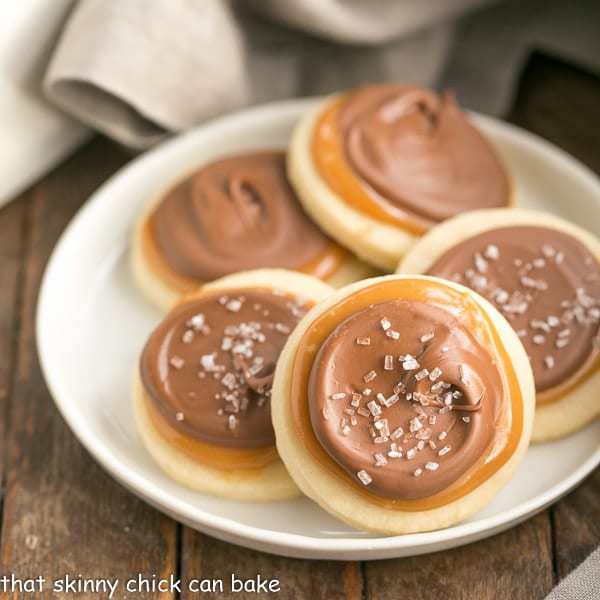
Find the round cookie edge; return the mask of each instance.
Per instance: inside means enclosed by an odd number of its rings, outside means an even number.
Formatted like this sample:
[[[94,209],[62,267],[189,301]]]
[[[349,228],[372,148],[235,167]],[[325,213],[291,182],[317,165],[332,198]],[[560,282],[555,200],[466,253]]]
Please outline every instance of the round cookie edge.
[[[343,299],[362,289],[383,281],[402,279],[442,280],[425,276],[409,277],[398,275],[389,275],[359,282],[337,291],[310,311],[305,316],[286,342],[276,369],[273,390],[277,401],[272,403],[272,415],[278,451],[290,474],[302,491],[329,513],[358,529],[386,535],[393,535],[429,531],[449,526],[463,520],[486,505],[508,481],[523,458],[528,447],[532,428],[535,396],[533,378],[524,350],[512,328],[490,303],[479,297],[475,298],[479,305],[494,317],[494,323],[504,343],[509,340],[511,347],[510,351],[524,401],[523,412],[523,429],[516,450],[506,463],[486,481],[465,496],[444,506],[426,511],[405,511],[386,509],[371,504],[345,484],[332,478],[327,471],[312,458],[295,439],[294,425],[291,416],[287,391],[290,387],[294,360],[300,340],[315,319]],[[469,292],[467,288],[450,282],[442,281],[449,287]]]
[[[250,502],[265,502],[289,499],[299,496],[300,492],[280,458],[263,469],[254,479],[235,478],[235,470],[225,472],[196,462],[178,449],[174,448],[161,438],[150,421],[144,406],[144,394],[140,376],[136,367],[133,379],[133,405],[137,430],[145,447],[159,467],[173,480],[188,488],[222,498]],[[307,298],[317,303],[332,293],[332,288],[314,277],[300,273],[279,269],[264,269],[237,273],[214,281],[181,298],[181,303],[201,296],[205,293],[222,290],[257,287],[277,289]]]
[[[422,237],[399,262],[395,273],[407,275],[425,273],[430,266],[443,254],[453,246],[475,235],[504,226],[517,225],[540,225],[558,230],[573,236],[586,246],[600,262],[600,241],[594,235],[580,227],[555,215],[530,209],[518,208],[503,208],[473,211],[459,215],[438,225]],[[532,442],[539,443],[559,439],[580,430],[600,415],[600,404],[597,400],[595,390],[600,389],[600,372],[596,372],[578,385],[561,399],[536,407],[532,438]]]

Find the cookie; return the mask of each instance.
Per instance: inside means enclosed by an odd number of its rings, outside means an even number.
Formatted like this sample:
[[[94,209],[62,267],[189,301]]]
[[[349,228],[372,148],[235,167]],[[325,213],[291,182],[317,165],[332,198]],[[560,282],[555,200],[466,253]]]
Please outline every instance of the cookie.
[[[392,275],[359,282],[337,291],[312,309],[290,336],[280,356],[273,385],[272,417],[280,456],[300,489],[327,511],[360,530],[393,535],[440,529],[458,523],[486,505],[511,477],[529,445],[535,399],[532,372],[519,339],[508,323],[490,303],[463,286],[435,278]]]
[[[424,273],[447,278],[469,286],[492,302],[507,318],[521,339],[533,368],[537,393],[536,413],[532,439],[537,442],[560,438],[581,428],[600,414],[600,404],[597,393],[600,383],[600,241],[590,233],[558,217],[546,213],[522,209],[499,209],[467,213],[441,224],[424,237],[404,258],[397,269],[401,273]]]
[[[247,501],[269,501],[294,497],[299,493],[277,454],[271,419],[271,385],[276,362],[287,337],[308,308],[332,292],[331,288],[319,280],[308,275],[282,270],[260,270],[241,273],[217,280],[183,299],[163,320],[151,334],[144,348],[134,379],[134,405],[137,427],[146,448],[166,474],[186,487],[225,498]]]
[[[458,106],[450,93],[438,95],[431,91],[411,85],[386,84],[366,86],[328,98],[302,118],[294,131],[288,155],[288,175],[307,212],[330,236],[365,260],[384,270],[393,271],[402,255],[431,227],[466,210],[508,206],[513,202],[510,179],[495,150]]]
[[[146,298],[161,309],[168,310],[180,298],[206,283],[239,271],[263,268],[283,268],[296,270],[319,278],[337,287],[373,274],[373,270],[324,234],[306,215],[286,177],[284,153],[279,151],[260,151],[222,158],[200,167],[151,199],[133,231],[131,261],[134,279]]]

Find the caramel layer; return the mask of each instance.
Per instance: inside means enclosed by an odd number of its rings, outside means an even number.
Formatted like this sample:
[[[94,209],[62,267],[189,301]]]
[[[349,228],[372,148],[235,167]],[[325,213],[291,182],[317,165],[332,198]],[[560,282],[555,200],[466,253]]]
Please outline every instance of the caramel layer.
[[[270,446],[259,448],[247,448],[219,446],[201,441],[186,435],[172,427],[154,406],[148,396],[144,391],[143,404],[156,431],[167,443],[199,463],[216,469],[228,471],[239,470],[248,471],[249,476],[254,471],[262,469],[277,460],[278,456],[275,446]]]
[[[425,233],[434,223],[409,214],[387,202],[375,191],[355,176],[344,155],[343,145],[337,124],[338,114],[344,99],[343,97],[326,108],[321,115],[314,130],[311,149],[313,160],[320,175],[334,192],[348,204],[360,212],[382,222],[400,227],[413,234],[419,236]]]
[[[523,400],[519,384],[510,359],[491,320],[473,299],[467,295],[438,283],[419,280],[396,280],[381,283],[365,288],[346,298],[315,320],[301,339],[294,362],[290,390],[291,409],[300,443],[304,444],[311,455],[335,477],[372,502],[386,508],[407,511],[423,511],[446,505],[464,496],[486,481],[504,465],[514,453],[519,443],[523,428]],[[502,411],[496,424],[496,433],[487,450],[473,467],[445,490],[429,497],[415,500],[395,500],[378,496],[359,484],[331,459],[319,443],[311,426],[308,398],[308,378],[315,358],[322,344],[337,326],[345,319],[368,306],[396,298],[432,303],[450,310],[465,319],[465,324],[499,361],[503,368],[498,370],[503,378],[505,394]]]
[[[553,389],[536,394],[536,406],[547,405],[559,401],[564,398],[574,390],[600,371],[600,355],[592,359],[588,360],[577,374],[572,376],[566,381]]]

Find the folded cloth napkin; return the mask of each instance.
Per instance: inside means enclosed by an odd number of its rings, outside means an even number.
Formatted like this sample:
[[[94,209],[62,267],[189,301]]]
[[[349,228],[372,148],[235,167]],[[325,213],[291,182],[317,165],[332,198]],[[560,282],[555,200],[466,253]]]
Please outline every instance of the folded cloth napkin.
[[[325,93],[368,81],[401,80],[456,89],[462,105],[485,112],[501,115],[510,103],[516,75],[532,45],[540,45],[600,70],[600,38],[597,34],[600,4],[595,0],[566,3],[562,0],[530,0],[525,3],[482,0],[246,0],[230,4],[227,0],[118,0],[79,0],[66,24],[47,71],[44,88],[47,97],[66,112],[123,143],[144,149],[174,132],[182,131],[224,112],[256,102]],[[460,19],[454,41],[456,16],[467,14]],[[470,11],[488,3],[484,10]]]
[[[231,109],[262,100],[328,92],[369,79],[376,80],[406,78],[428,85],[434,84],[449,49],[452,27],[446,19],[487,0],[436,0],[425,4],[417,0],[373,0],[367,3],[362,0],[263,0],[235,4],[235,13],[225,0],[123,0],[115,3],[102,0],[80,0],[66,25],[46,73],[45,90],[48,97],[62,109],[121,142],[141,149],[150,146],[170,133],[181,131]],[[288,28],[276,27],[255,15],[259,13],[331,39],[372,44],[394,38],[393,42],[377,48],[338,45]]]
[[[75,7],[54,54],[45,78],[46,94],[59,106],[79,119],[127,145],[147,147],[163,138],[166,132],[181,131],[199,122],[242,105],[249,99],[240,38],[227,5],[219,0],[127,0],[115,2],[100,0],[83,0]]]
[[[600,548],[598,548],[585,560],[553,589],[550,594],[546,596],[545,600],[596,600],[600,599]]]

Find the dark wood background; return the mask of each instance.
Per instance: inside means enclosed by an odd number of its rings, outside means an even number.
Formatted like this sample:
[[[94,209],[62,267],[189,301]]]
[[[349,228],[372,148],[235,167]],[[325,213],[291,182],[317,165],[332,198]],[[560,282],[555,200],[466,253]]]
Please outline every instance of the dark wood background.
[[[34,337],[34,318],[38,288],[47,259],[66,224],[94,190],[132,157],[106,138],[96,137],[41,181],[0,211],[0,474],[2,489],[0,572],[24,578],[42,575],[50,579],[67,574],[125,579],[137,573],[201,577],[254,576],[258,573],[281,581],[280,599],[374,599],[411,598],[540,600],[600,543],[600,469],[560,502],[517,527],[477,544],[422,557],[381,561],[336,563],[288,559],[259,553],[217,541],[181,525],[144,504],[105,474],[76,440],[55,409],[39,370]],[[523,72],[509,120],[556,143],[600,174],[600,79],[541,53],[533,53]],[[254,595],[232,594],[235,598],[258,597]],[[27,598],[28,594],[9,596]]]

